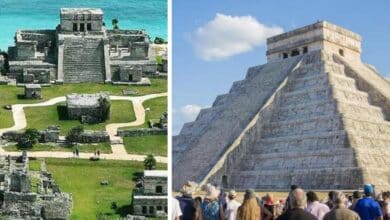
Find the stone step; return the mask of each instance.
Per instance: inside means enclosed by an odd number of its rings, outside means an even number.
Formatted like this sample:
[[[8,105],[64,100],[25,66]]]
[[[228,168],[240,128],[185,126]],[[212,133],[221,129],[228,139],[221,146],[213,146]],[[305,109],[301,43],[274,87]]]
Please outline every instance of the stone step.
[[[283,152],[277,153],[259,154],[255,154],[251,153],[246,155],[239,166],[240,171],[272,170],[294,170],[299,169],[320,168],[343,167],[347,167],[355,164],[355,160],[353,150],[352,148],[332,148],[316,151],[308,151],[303,154],[300,152]]]
[[[341,113],[346,116],[354,118],[359,118],[370,121],[383,121],[384,119],[384,115],[381,108],[365,103],[351,102],[343,100],[337,100],[337,105],[340,113]]]
[[[345,75],[344,72],[344,67],[343,65],[331,62],[319,62],[315,63],[307,64],[301,66],[293,72],[293,73],[296,78],[300,78],[312,76],[319,75],[329,72],[340,75]]]
[[[335,86],[332,87],[333,97],[337,100],[338,100],[350,102],[360,103],[369,105],[369,97],[367,93],[356,90],[347,89]]]
[[[283,94],[282,93],[281,99],[282,107],[287,105],[290,106],[297,105],[309,102],[329,100],[332,98],[331,94],[331,89],[327,87],[321,87],[319,88],[312,88],[304,89],[299,91],[291,92],[287,92]]]
[[[307,103],[303,103],[299,105],[288,105],[281,107],[276,108],[276,109],[273,113],[272,117],[271,122],[277,122],[286,120],[290,120],[302,118],[302,114],[306,117],[320,116],[332,113],[337,113],[337,107],[335,101],[331,100],[323,100],[319,101],[315,101]]]
[[[281,121],[276,122],[272,122],[264,126],[262,130],[261,137],[278,137],[296,135],[302,135],[321,132],[326,132],[337,131],[343,129],[341,118],[338,114],[335,113],[322,116],[305,117],[305,115],[301,115],[301,118],[297,119]]]
[[[334,189],[355,189],[361,187],[364,181],[356,177],[361,175],[362,169],[355,166],[350,166],[348,167],[317,168],[289,170],[276,170],[234,171],[225,179],[229,188],[235,188],[236,190],[240,190],[250,188],[258,190],[261,189],[269,190],[282,189],[287,189],[293,184],[299,185],[301,187],[307,189],[324,189],[329,190],[329,185]],[[235,187],[240,185],[240,188]]]
[[[338,131],[324,132],[320,132],[311,134],[299,135],[293,135],[281,137],[275,137],[261,138],[256,145],[267,146],[267,148],[295,147],[298,146],[304,147],[307,146],[314,147],[318,147],[322,146],[326,147],[330,145],[345,145],[347,140],[347,133],[343,129]]]
[[[344,143],[342,143],[337,145],[331,144],[326,144],[314,146],[308,145],[300,146],[302,145],[291,145],[283,146],[271,147],[264,145],[257,144],[251,148],[250,152],[252,154],[264,154],[275,153],[290,152],[294,152],[303,153],[307,151],[318,151],[326,149],[332,149],[343,148],[348,144]]]

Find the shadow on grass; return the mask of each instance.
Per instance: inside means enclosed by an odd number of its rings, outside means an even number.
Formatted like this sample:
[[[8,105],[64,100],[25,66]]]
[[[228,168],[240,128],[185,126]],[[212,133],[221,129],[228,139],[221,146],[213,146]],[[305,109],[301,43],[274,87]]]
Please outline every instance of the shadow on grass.
[[[60,120],[68,120],[68,116],[66,106],[62,105],[58,105],[57,107],[57,111],[59,119]]]
[[[115,211],[115,213],[121,216],[122,217],[128,216],[127,215],[132,213],[132,206],[130,205],[123,205],[125,206],[118,207]]]
[[[25,95],[23,94],[17,94],[17,98],[20,99],[26,99]]]
[[[134,172],[133,175],[132,180],[135,182],[139,181],[143,176],[143,172]]]

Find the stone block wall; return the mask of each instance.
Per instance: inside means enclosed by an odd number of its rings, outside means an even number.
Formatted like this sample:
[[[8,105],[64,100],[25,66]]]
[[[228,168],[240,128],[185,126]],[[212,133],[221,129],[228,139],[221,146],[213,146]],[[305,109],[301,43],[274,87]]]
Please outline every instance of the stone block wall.
[[[140,136],[159,135],[167,135],[167,129],[151,128],[144,128],[136,129],[131,128],[127,129],[119,129],[117,135],[123,137],[134,137]]]
[[[135,215],[150,216],[156,216],[158,211],[159,212],[163,212],[167,213],[167,203],[168,199],[167,197],[163,198],[137,198],[135,195],[133,198],[133,211]]]
[[[77,38],[66,37],[64,41],[63,66],[63,72],[64,82],[70,83],[93,82],[105,82],[105,59],[109,58],[104,56],[104,47],[102,38],[87,38],[75,37]]]

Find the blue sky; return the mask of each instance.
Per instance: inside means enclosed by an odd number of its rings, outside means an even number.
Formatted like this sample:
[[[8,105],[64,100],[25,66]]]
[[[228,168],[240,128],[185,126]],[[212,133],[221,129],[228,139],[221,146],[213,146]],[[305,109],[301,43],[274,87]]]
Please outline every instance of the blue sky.
[[[263,25],[267,28],[279,27],[287,31],[316,22],[318,20],[326,20],[353,31],[361,35],[363,39],[362,46],[362,61],[374,65],[383,76],[390,77],[390,0],[380,0],[362,1],[356,0],[319,0],[315,1],[293,0],[284,1],[280,0],[271,1],[251,0],[216,0],[212,1],[206,0],[191,1],[183,0],[173,0],[173,105],[174,135],[180,131],[183,122],[192,120],[201,107],[211,106],[216,96],[228,92],[233,82],[244,78],[248,67],[266,63],[265,52],[266,48],[263,42],[253,42],[245,52],[219,59],[211,59],[205,60],[205,54],[196,50],[202,47],[211,47],[213,43],[205,42],[201,35],[219,23],[236,20],[249,16],[258,23]],[[224,36],[217,38],[223,41],[228,41],[232,39],[231,33],[227,32]],[[254,33],[245,33],[251,36],[245,39],[251,39],[255,36],[261,36]],[[201,42],[193,44],[197,40]]]

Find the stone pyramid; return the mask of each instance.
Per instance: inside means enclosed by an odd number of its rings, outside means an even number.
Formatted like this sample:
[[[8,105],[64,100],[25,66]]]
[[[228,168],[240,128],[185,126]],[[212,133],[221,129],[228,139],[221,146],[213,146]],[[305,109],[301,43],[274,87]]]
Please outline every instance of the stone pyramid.
[[[174,137],[173,144],[173,187],[177,190],[186,181],[190,180],[204,184],[210,181],[228,188],[243,189],[250,188],[259,189],[288,189],[291,184],[296,184],[308,189],[355,189],[361,187],[363,183],[373,183],[379,189],[390,188],[390,83],[382,77],[372,66],[362,63],[360,56],[361,52],[361,36],[325,21],[321,21],[268,39],[267,64],[250,68],[245,79],[234,83],[228,94],[218,96],[212,107],[201,111],[195,121],[184,125],[179,135]]]

